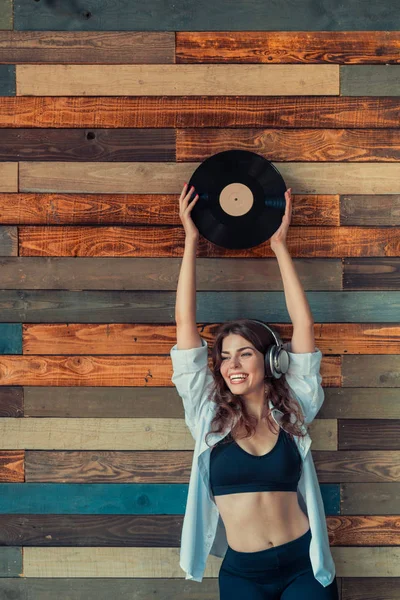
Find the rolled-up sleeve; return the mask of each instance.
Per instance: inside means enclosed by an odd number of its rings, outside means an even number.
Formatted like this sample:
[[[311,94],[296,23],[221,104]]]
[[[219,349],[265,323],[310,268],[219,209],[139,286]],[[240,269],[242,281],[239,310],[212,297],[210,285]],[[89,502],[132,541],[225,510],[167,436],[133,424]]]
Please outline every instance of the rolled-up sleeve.
[[[285,378],[291,390],[298,401],[302,410],[306,424],[311,423],[320,409],[324,401],[324,391],[322,387],[322,377],[320,373],[320,369],[322,357],[322,352],[316,347],[314,352],[302,353],[291,353],[291,343],[288,342],[282,345],[288,351],[290,360],[289,368],[285,375]]]
[[[201,338],[202,343],[201,347],[186,349],[178,349],[176,344],[173,346],[170,353],[173,369],[172,381],[176,388],[179,395],[182,399],[185,413],[185,421],[195,439],[195,428],[198,421],[201,417],[202,410],[208,407],[209,400],[208,397],[213,378],[211,371],[208,366],[208,345],[205,339]]]

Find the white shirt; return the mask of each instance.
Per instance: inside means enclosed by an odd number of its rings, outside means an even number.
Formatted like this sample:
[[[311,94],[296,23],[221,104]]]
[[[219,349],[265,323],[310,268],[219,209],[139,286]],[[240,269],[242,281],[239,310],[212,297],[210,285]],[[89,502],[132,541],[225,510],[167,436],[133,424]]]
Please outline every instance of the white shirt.
[[[186,574],[185,578],[201,582],[205,571],[208,554],[224,558],[228,545],[225,528],[211,490],[209,481],[211,448],[205,443],[205,436],[210,430],[210,424],[218,406],[208,398],[213,378],[208,362],[208,344],[202,337],[202,347],[179,350],[175,344],[170,351],[173,368],[172,381],[183,401],[186,423],[195,441],[194,451],[181,537],[180,565]],[[297,491],[299,504],[309,521],[312,538],[310,544],[310,558],[315,578],[326,588],[335,578],[335,566],[331,555],[323,501],[310,449],[312,441],[308,433],[304,437],[294,436],[303,464]],[[287,372],[284,376],[301,407],[307,426],[314,418],[324,402],[324,392],[321,384],[320,365],[323,353],[317,348],[311,353],[291,353],[291,345],[288,341],[283,347],[289,352],[290,364]],[[283,413],[269,401],[272,417],[280,427]],[[214,444],[229,434],[229,428],[223,432],[210,434],[208,444]],[[302,431],[308,432],[305,426]]]

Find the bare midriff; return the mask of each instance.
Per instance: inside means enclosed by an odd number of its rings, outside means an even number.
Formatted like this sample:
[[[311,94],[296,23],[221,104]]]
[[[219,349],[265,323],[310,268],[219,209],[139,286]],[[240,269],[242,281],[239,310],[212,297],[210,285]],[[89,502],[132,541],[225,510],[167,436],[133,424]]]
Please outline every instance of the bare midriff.
[[[214,499],[225,527],[228,543],[231,548],[240,552],[254,552],[287,543],[303,535],[309,528],[308,518],[301,508],[298,502],[297,492],[291,491],[258,491],[254,492],[238,493],[215,496]],[[257,456],[264,455],[271,451],[277,441],[279,431],[275,434],[269,429],[267,424],[258,424],[256,434],[251,438],[240,438],[236,436],[236,441],[245,451]]]

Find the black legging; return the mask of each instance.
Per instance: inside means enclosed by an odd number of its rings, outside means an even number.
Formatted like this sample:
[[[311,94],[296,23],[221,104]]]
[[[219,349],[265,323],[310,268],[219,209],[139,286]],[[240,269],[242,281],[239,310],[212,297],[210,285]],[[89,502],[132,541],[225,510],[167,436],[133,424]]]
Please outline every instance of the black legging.
[[[220,600],[241,600],[245,598],[250,600],[311,600],[339,600],[336,576],[329,586],[324,587],[314,576],[309,555],[309,549],[311,537],[310,528],[305,534],[287,543],[255,552],[239,552],[232,549],[229,545],[221,566],[218,579],[219,583]]]

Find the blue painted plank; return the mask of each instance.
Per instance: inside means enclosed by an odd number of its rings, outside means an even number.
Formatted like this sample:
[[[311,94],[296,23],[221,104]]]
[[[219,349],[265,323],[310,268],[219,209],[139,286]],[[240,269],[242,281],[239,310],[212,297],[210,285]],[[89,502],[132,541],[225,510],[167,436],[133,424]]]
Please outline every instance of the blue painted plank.
[[[16,84],[15,69],[15,65],[0,65],[0,96],[15,96],[16,92]]]
[[[0,354],[22,354],[22,323],[0,323]]]
[[[188,484],[73,484],[27,483],[18,484],[10,483],[0,484],[0,514],[159,514],[184,514],[187,498]],[[340,497],[339,484],[321,484],[321,488],[326,514],[335,515],[340,514]]]
[[[198,2],[179,2],[171,3],[164,0],[149,0],[145,2],[120,0],[92,0],[56,1],[44,0],[37,2],[30,0],[14,0],[14,28],[20,30],[67,30],[103,31],[110,30],[119,31],[236,31],[240,30],[289,31],[366,31],[370,30],[393,31],[400,29],[399,12],[392,0],[381,0],[372,4],[361,0],[339,3],[335,0],[324,0],[324,2],[304,2],[299,6],[298,0],[280,0],[280,2],[267,2],[263,0],[248,0],[240,2],[205,0]]]

